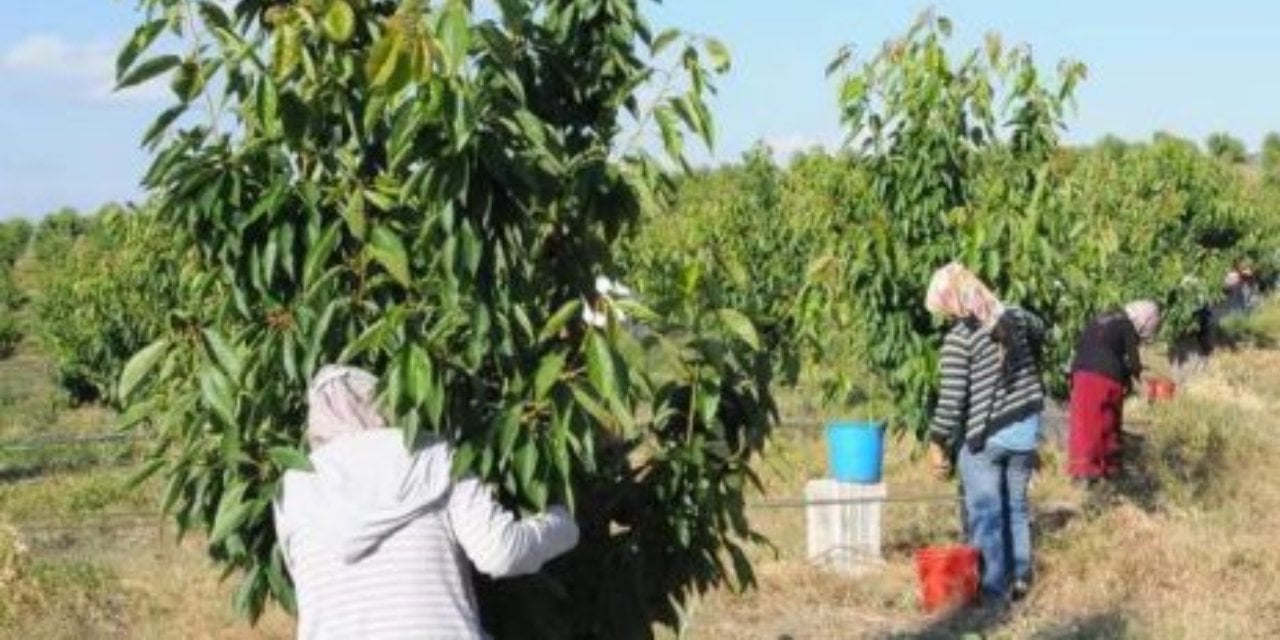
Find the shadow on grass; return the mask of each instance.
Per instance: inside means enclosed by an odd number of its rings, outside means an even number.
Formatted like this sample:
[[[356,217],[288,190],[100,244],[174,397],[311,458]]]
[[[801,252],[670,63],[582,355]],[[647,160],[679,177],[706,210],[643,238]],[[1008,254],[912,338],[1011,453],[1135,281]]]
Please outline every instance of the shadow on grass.
[[[949,640],[974,635],[980,637],[1005,625],[1012,618],[1012,610],[1006,607],[970,607],[957,609],[948,613],[942,614],[922,628],[904,632],[894,632],[874,637],[884,640]]]
[[[13,483],[28,480],[32,480],[59,473],[66,473],[98,468],[109,469],[135,464],[137,459],[134,453],[128,450],[112,451],[88,451],[60,454],[43,454],[32,456],[0,456],[0,484]],[[22,457],[21,462],[9,462],[4,458]]]
[[[1126,617],[1120,612],[1113,611],[1093,615],[1073,620],[1066,621],[1049,629],[1040,631],[1029,637],[1035,640],[1075,640],[1114,639],[1130,637],[1133,633]]]
[[[1065,528],[1084,512],[1078,505],[1062,503],[1033,504],[1032,530],[1035,541],[1055,534]]]
[[[911,519],[897,526],[882,539],[882,554],[886,560],[910,560],[919,549],[963,539],[965,528],[963,520],[964,514],[958,491],[954,502],[944,500],[919,508]]]
[[[944,615],[918,630],[886,634],[876,637],[885,640],[951,640],[970,637],[981,638],[998,631],[1012,620],[1017,608],[966,608]],[[1131,637],[1132,633],[1130,622],[1120,611],[1110,611],[1061,622],[1049,628],[1037,631],[1027,636],[1036,640],[1107,640]]]
[[[1160,421],[1158,433],[1146,435],[1122,431],[1122,444],[1125,457],[1121,475],[1115,480],[1105,484],[1097,494],[1103,506],[1120,498],[1149,513],[1157,512],[1172,503],[1204,504],[1219,491],[1230,488],[1233,478],[1230,472],[1232,460],[1244,454],[1249,445],[1239,437],[1229,435],[1222,427],[1239,418],[1228,411],[1224,413],[1206,405]]]
[[[1274,330],[1258,323],[1251,313],[1230,313],[1225,315],[1201,319],[1201,327],[1198,331],[1173,340],[1169,343],[1166,355],[1177,377],[1183,378],[1203,370],[1212,357],[1221,350],[1235,353],[1246,348],[1268,350],[1280,348]]]
[[[1034,525],[1038,535],[1051,534],[1062,529],[1076,517],[1086,512],[1092,512],[1111,507],[1122,501],[1129,503],[1148,513],[1153,513],[1159,510],[1166,497],[1165,481],[1154,467],[1150,441],[1147,435],[1123,429],[1120,434],[1123,459],[1120,473],[1112,479],[1096,481],[1090,486],[1085,504],[1049,504],[1036,511]]]
[[[1163,492],[1162,478],[1150,467],[1149,442],[1147,435],[1121,430],[1121,443],[1124,459],[1119,477],[1106,485],[1101,495],[1102,499],[1115,498],[1122,498],[1149,513],[1158,510]]]

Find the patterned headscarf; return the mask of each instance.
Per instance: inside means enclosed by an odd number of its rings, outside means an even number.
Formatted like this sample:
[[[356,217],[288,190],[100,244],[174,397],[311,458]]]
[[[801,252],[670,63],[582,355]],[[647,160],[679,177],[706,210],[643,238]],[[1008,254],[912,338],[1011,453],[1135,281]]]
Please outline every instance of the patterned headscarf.
[[[1161,321],[1161,315],[1159,307],[1154,301],[1148,300],[1132,301],[1124,307],[1125,314],[1133,324],[1140,338],[1147,340],[1152,339],[1158,331]]]
[[[929,284],[924,305],[930,312],[942,315],[950,319],[960,319],[971,318],[977,321],[985,328],[993,327],[1004,310],[1004,306],[985,284],[974,274],[959,263],[953,262],[934,272]]]
[[[316,374],[308,391],[308,410],[306,435],[312,448],[318,448],[339,437],[367,430],[387,427],[386,422],[375,406],[377,379],[373,374],[358,368],[346,366],[326,365]]]

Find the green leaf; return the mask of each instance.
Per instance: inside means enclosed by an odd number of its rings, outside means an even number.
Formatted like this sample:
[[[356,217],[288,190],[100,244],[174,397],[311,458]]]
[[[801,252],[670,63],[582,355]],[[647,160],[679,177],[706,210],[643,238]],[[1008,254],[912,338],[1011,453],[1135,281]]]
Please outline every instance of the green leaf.
[[[396,74],[396,66],[402,62],[400,52],[400,36],[393,31],[385,34],[372,45],[364,65],[365,74],[371,88],[376,89],[386,89],[388,84]]]
[[[296,599],[293,588],[286,576],[285,562],[279,541],[273,546],[270,563],[266,573],[271,593],[279,602],[286,612],[294,616],[297,612]]]
[[[683,154],[683,145],[682,136],[679,128],[677,116],[673,109],[667,105],[662,105],[654,108],[654,117],[659,126],[665,150],[673,158],[680,158]]]
[[[304,101],[294,91],[284,91],[279,94],[279,115],[286,139],[296,144],[305,141],[309,125],[310,113]]]
[[[162,31],[168,22],[162,19],[157,19],[145,23],[139,26],[134,32],[127,43],[118,54],[116,62],[116,79],[120,81],[139,56],[148,49]]]
[[[203,86],[202,74],[201,68],[195,60],[189,59],[182,62],[173,76],[170,87],[176,97],[184,103],[188,102],[199,93]]]
[[[135,426],[144,421],[154,417],[154,413],[159,403],[159,398],[153,398],[146,401],[127,403],[127,410],[115,420],[115,428],[122,430],[126,430]],[[126,398],[119,398],[123,401]]]
[[[546,146],[547,140],[544,123],[531,112],[526,109],[522,109],[516,112],[515,117],[521,131],[526,139],[537,147],[541,148]]]
[[[224,429],[237,426],[235,406],[235,402],[229,381],[224,374],[215,369],[203,369],[199,376],[199,385],[202,398],[207,406],[212,409],[217,417],[222,420]]]
[[[350,40],[354,33],[355,27],[355,14],[347,0],[332,0],[323,18],[322,25],[325,35],[335,42],[344,43]]]
[[[575,384],[571,384],[570,389],[576,403],[598,422],[600,426],[608,428],[613,426],[618,422],[615,418],[599,401],[583,388]]]
[[[438,431],[443,425],[444,408],[446,396],[442,381],[443,374],[429,376],[429,385],[425,392],[423,401],[427,419],[432,427]]]
[[[662,317],[654,311],[644,304],[633,299],[614,299],[611,304],[619,311],[622,311],[630,317],[640,322],[645,323],[655,324],[662,321]]]
[[[140,64],[126,75],[120,79],[116,87],[116,91],[144,83],[182,64],[182,59],[175,55],[162,55],[150,59]]]
[[[936,21],[939,31],[944,37],[948,37],[952,34],[953,26],[951,20],[944,16],[939,16]]]
[[[391,336],[400,320],[398,314],[390,314],[384,316],[365,329],[362,334],[346,346],[338,358],[338,362],[348,362],[358,356],[367,354],[372,351],[386,348],[388,340]]]
[[[752,322],[745,316],[737,310],[725,308],[716,312],[717,318],[736,336],[754,349],[760,349],[760,343],[758,334]]]
[[[352,191],[345,205],[342,210],[342,214],[353,236],[361,240],[365,239],[367,231],[367,220],[363,195],[359,189]]]
[[[222,8],[215,2],[205,0],[199,3],[199,11],[202,18],[206,25],[211,29],[219,29],[229,31],[233,31],[233,26],[230,18]]]
[[[126,488],[133,490],[138,488],[167,465],[167,461],[162,458],[154,458],[146,463],[135,473],[129,477],[125,484]]]
[[[708,38],[705,43],[707,54],[713,70],[717,73],[725,73],[731,68],[731,58],[728,48],[720,41],[713,38]]]
[[[538,449],[536,441],[532,439],[526,439],[516,455],[515,464],[515,468],[519,482],[519,486],[523,489],[530,487],[538,465]]]
[[[242,363],[240,358],[219,333],[212,329],[203,329],[202,333],[208,351],[213,357],[223,371],[232,378],[238,378],[241,372]]]
[[[308,251],[303,270],[303,284],[304,290],[310,289],[317,280],[330,260],[340,238],[341,223],[335,222],[329,225],[324,232]]]
[[[429,354],[419,344],[414,344],[404,351],[404,379],[407,386],[408,395],[416,403],[420,402],[425,399],[432,385],[432,363]]]
[[[756,583],[755,576],[750,560],[738,544],[730,542],[725,545],[730,554],[733,563],[736,586],[735,590],[741,593],[751,588]]]
[[[281,26],[276,30],[273,38],[272,59],[272,73],[277,80],[284,80],[291,76],[301,62],[302,56],[302,48],[301,35],[297,27],[291,24],[286,24]]]
[[[118,394],[122,400],[126,400],[166,353],[170,344],[167,339],[162,338],[145,347],[132,356],[123,368],[118,387]]]
[[[475,448],[472,443],[464,441],[457,446],[452,461],[452,473],[455,478],[464,475],[475,472],[474,465],[477,459]]]
[[[511,454],[522,430],[520,417],[523,406],[518,404],[504,410],[500,416],[496,427],[499,446],[499,458],[505,461]]]
[[[261,612],[263,602],[262,596],[265,590],[265,582],[262,565],[255,564],[242,579],[233,596],[233,608],[237,614],[248,618],[252,624]]]
[[[715,418],[720,405],[719,382],[711,378],[702,378],[698,382],[695,411],[700,420],[705,424],[712,424]]]
[[[650,47],[652,55],[656,56],[661,54],[665,49],[682,34],[678,29],[673,28],[665,30],[654,39]]]
[[[295,384],[299,384],[303,383],[299,374],[298,357],[298,343],[294,332],[279,334],[281,349],[281,360],[287,380]]]
[[[525,488],[525,492],[536,509],[542,511],[546,510],[549,491],[546,481],[541,479],[528,483]]]
[[[253,507],[252,502],[244,502],[243,497],[246,485],[241,484],[223,493],[209,536],[208,545],[217,546],[238,530],[247,520]]]
[[[279,130],[279,93],[274,81],[264,75],[258,82],[254,95],[253,110],[254,119],[261,128],[261,133],[273,134]]]
[[[566,481],[566,490],[571,491],[573,474],[572,463],[567,437],[557,437],[553,445],[552,458],[553,464],[560,477]],[[566,433],[567,425],[561,424],[557,424],[555,428],[561,433]]]
[[[419,40],[416,46],[411,47],[409,53],[410,62],[409,69],[411,78],[418,83],[426,83],[431,79],[434,68],[433,62],[436,58],[438,49],[429,37],[423,35]]]
[[[544,325],[539,335],[538,339],[539,343],[546,342],[552,338],[558,336],[571,319],[575,317],[581,313],[582,303],[579,299],[574,299],[561,306]]]
[[[542,357],[534,378],[534,397],[541,400],[546,397],[547,393],[558,380],[563,371],[566,359],[564,354],[560,352],[553,352]]]
[[[853,51],[852,47],[848,45],[844,45],[838,51],[836,56],[827,66],[825,70],[825,74],[828,78],[835,73],[845,68],[853,56]]]
[[[270,458],[279,468],[288,470],[313,471],[312,463],[307,455],[294,447],[277,446],[269,449],[268,454]]]
[[[691,97],[687,96],[672,97],[669,103],[688,129],[696,132],[700,132],[704,129],[699,119],[699,115],[692,103]]]
[[[387,271],[398,283],[407,288],[412,284],[409,270],[407,253],[400,237],[385,226],[377,226],[372,232],[370,248],[372,257],[387,270]]]
[[[180,116],[184,114],[188,107],[188,103],[181,103],[167,109],[161,113],[146,131],[142,140],[143,145],[149,147],[160,138],[173,122],[177,120]]]
[[[451,69],[459,69],[465,63],[470,42],[469,12],[465,3],[460,0],[449,0],[444,8],[439,29],[439,35]]]
[[[612,352],[605,338],[598,332],[592,332],[587,335],[587,354],[588,375],[593,385],[607,403],[612,404],[619,400],[620,389],[617,383],[617,373]]]

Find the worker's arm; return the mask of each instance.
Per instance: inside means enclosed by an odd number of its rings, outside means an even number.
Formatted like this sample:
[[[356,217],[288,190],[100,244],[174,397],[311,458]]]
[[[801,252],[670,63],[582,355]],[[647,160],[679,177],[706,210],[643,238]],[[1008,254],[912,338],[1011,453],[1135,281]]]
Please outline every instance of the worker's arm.
[[[451,528],[456,539],[468,557],[480,572],[493,577],[503,577],[535,573],[548,561],[575,547],[579,536],[578,527],[566,510],[560,507],[553,507],[545,513],[520,519],[498,504],[490,490],[473,477],[458,481],[451,493],[447,509]]]
[[[949,451],[954,449],[955,445],[962,436],[968,409],[968,388],[970,373],[969,351],[961,332],[953,330],[947,333],[941,350],[939,362],[940,372],[940,383],[938,399],[930,425],[929,434],[931,440]]]

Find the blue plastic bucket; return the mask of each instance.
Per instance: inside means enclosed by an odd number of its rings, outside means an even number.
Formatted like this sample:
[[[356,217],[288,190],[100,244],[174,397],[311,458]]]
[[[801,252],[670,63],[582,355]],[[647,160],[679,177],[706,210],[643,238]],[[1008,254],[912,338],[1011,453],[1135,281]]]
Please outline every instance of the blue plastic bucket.
[[[832,476],[836,481],[863,484],[875,484],[880,482],[882,477],[884,423],[877,421],[835,420],[828,423],[826,429],[829,465]]]

